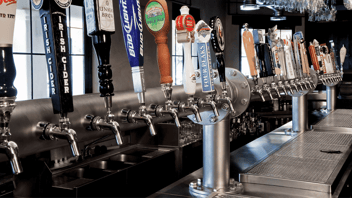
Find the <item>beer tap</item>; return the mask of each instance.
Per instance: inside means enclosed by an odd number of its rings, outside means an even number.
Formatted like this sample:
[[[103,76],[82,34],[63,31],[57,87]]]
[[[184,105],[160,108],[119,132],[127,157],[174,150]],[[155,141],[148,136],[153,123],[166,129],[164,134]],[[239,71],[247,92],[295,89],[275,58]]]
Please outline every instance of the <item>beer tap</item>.
[[[189,8],[186,6],[182,6],[180,10],[182,14],[176,18],[176,31],[177,39],[176,37],[178,43],[183,43],[185,60],[184,63],[183,80],[183,84],[185,93],[189,96],[187,100],[187,104],[183,102],[176,102],[175,107],[180,111],[190,110],[194,113],[198,123],[202,121],[200,114],[199,108],[195,99],[194,96],[196,92],[196,80],[195,71],[192,62],[191,51],[191,47],[195,40],[195,34],[194,30],[195,26],[195,20],[192,15],[189,14]]]
[[[293,94],[294,93],[292,89],[292,87],[295,88],[296,92],[300,92],[299,91],[296,84],[295,83],[295,79],[297,78],[296,69],[293,52],[291,39],[290,41],[288,38],[283,40],[284,44],[284,51],[286,67],[286,72],[288,81],[285,81],[285,85],[290,89],[291,94]]]
[[[337,58],[337,53],[335,49],[335,45],[333,41],[334,40],[330,40],[331,48],[330,52],[332,60],[334,64],[335,75],[337,80],[338,81],[342,81],[342,79],[341,74],[342,76],[341,70],[338,63]]]
[[[223,26],[221,21],[219,17],[215,16],[210,19],[210,28],[212,29],[211,36],[211,43],[216,56],[217,62],[217,66],[219,74],[220,81],[222,89],[222,94],[216,97],[216,101],[220,102],[224,102],[228,104],[230,108],[231,113],[235,113],[235,110],[233,106],[231,98],[228,96],[226,79],[225,72],[224,49],[225,51],[225,36]],[[257,71],[254,65],[255,65],[254,58],[252,63],[251,61],[251,63],[255,70],[255,75],[251,75],[256,79]],[[254,43],[252,42],[251,48],[254,56]]]
[[[260,74],[263,84],[262,89],[259,88],[259,86],[255,86],[255,90],[262,91],[260,90],[267,92],[271,99],[273,101],[273,97],[271,93],[271,86],[267,84],[267,79],[270,78],[275,75],[274,70],[272,66],[272,64],[269,44],[266,44],[263,39],[264,35],[259,29],[258,31],[254,31],[254,34],[253,39],[256,44],[257,54],[259,62],[262,66]],[[246,23],[245,26],[247,26]],[[258,32],[258,37],[257,35]]]
[[[296,32],[293,37],[294,46],[293,48],[295,57],[296,65],[296,71],[298,78],[300,79],[296,78],[296,84],[298,84],[301,88],[302,92],[304,89],[302,85],[304,84],[306,89],[309,89],[305,86],[307,85],[302,81],[304,77],[302,69],[302,64],[300,54],[300,49],[299,44],[301,39],[300,38],[300,34],[297,32]]]
[[[87,31],[88,36],[92,37],[92,42],[95,49],[99,64],[98,68],[98,72],[100,87],[100,97],[103,97],[105,106],[107,112],[105,118],[101,118],[100,116],[90,115],[86,115],[85,118],[89,124],[88,130],[98,130],[96,131],[110,130],[114,134],[117,145],[122,145],[123,141],[121,136],[121,132],[119,124],[114,120],[114,115],[112,112],[112,96],[114,96],[114,87],[112,81],[112,72],[110,62],[111,34],[115,34],[115,28],[113,4],[112,0],[103,1],[85,0],[84,3],[86,19]]]
[[[343,76],[343,63],[344,65],[347,50],[344,45],[343,46],[340,50],[340,64],[341,62],[340,71]]]
[[[278,51],[279,63],[281,66],[281,74],[282,75],[278,76],[278,86],[282,89],[283,89],[286,95],[288,95],[286,88],[286,86],[281,79],[282,76],[283,80],[286,80],[287,73],[286,66],[285,56],[284,47],[284,41],[281,39],[279,39],[277,45]]]
[[[259,51],[260,41],[259,35],[257,30],[254,30],[253,35],[251,33],[248,29],[248,24],[246,23],[245,22],[244,27],[245,29],[242,36],[243,40],[244,47],[246,51],[246,54],[250,69],[251,75],[255,84],[255,85],[251,90],[252,93],[258,93],[263,101],[264,103],[265,99],[263,95],[263,89],[258,84],[258,80],[257,76],[258,76],[255,59],[256,60],[257,60],[258,65],[259,65],[262,72],[263,77],[266,77],[266,74],[264,65],[263,61],[258,58]],[[257,50],[257,57],[255,57],[255,54],[254,50]]]
[[[295,34],[298,34],[300,38],[298,46],[300,51],[302,64],[303,73],[305,78],[304,79],[304,83],[308,85],[311,90],[314,86],[314,83],[311,78],[310,75],[309,64],[308,60],[307,51],[305,46],[306,46],[304,39],[303,34],[302,32],[298,32]]]
[[[149,0],[146,6],[145,13],[145,23],[148,30],[155,38],[155,41],[157,45],[158,63],[161,78],[160,82],[162,91],[166,100],[165,105],[163,106],[155,105],[153,104],[149,106],[148,112],[152,113],[159,117],[163,116],[164,114],[168,114],[172,116],[175,121],[176,127],[181,127],[181,125],[178,116],[178,111],[174,108],[173,103],[171,99],[172,95],[172,86],[173,80],[171,76],[171,59],[169,50],[168,45],[168,39],[167,35],[170,30],[170,26],[169,15],[167,4],[165,0]]]
[[[18,145],[14,142],[10,140],[11,136],[9,124],[10,124],[11,114],[15,108],[16,104],[15,102],[17,93],[17,89],[13,85],[16,75],[16,68],[14,63],[13,54],[13,33],[14,29],[17,4],[16,2],[9,4],[4,3],[0,5],[0,13],[4,13],[5,16],[13,16],[11,17],[0,18],[0,23],[5,25],[0,34],[0,153],[5,154],[10,162],[12,168],[12,172],[15,176],[23,172],[22,166],[19,157],[19,150]]]
[[[68,44],[68,38],[66,22],[66,10],[71,4],[69,3],[65,4],[55,1],[32,1],[32,6],[36,9],[40,11],[40,15],[43,33],[44,44],[47,61],[50,90],[54,114],[60,114],[59,125],[42,121],[37,124],[37,129],[38,129],[42,139],[47,140],[56,140],[60,139],[67,140],[70,146],[73,156],[75,157],[80,155],[79,149],[77,143],[77,136],[75,131],[70,128],[70,123],[67,115],[69,112],[73,112],[72,88],[71,81],[71,65]]]
[[[216,118],[220,115],[216,106],[217,102],[215,101],[216,97],[215,94],[216,94],[214,85],[213,72],[211,63],[211,59],[209,41],[211,37],[212,28],[202,20],[200,20],[196,25],[196,31],[198,35],[198,53],[201,75],[202,89],[203,93],[207,94],[205,100],[201,99],[198,100],[198,105],[203,106],[209,106],[211,107]]]
[[[323,55],[323,60],[325,65],[326,71],[327,74],[331,74],[334,73],[334,69],[331,57],[329,51],[329,50],[326,44],[324,43],[320,45],[321,47],[321,52],[322,52],[324,56]]]
[[[131,123],[135,123],[139,121],[139,120],[144,121],[148,125],[150,133],[153,137],[156,133],[153,123],[152,115],[147,114],[147,108],[145,104],[145,93],[146,91],[144,77],[144,57],[143,50],[144,52],[143,39],[143,25],[142,18],[140,0],[131,0],[129,1],[120,1],[119,6],[122,29],[124,37],[125,45],[127,54],[132,71],[132,75],[134,90],[137,94],[140,106],[138,112],[132,110],[126,109],[122,109],[121,116],[124,121]],[[131,22],[134,25],[130,26]]]

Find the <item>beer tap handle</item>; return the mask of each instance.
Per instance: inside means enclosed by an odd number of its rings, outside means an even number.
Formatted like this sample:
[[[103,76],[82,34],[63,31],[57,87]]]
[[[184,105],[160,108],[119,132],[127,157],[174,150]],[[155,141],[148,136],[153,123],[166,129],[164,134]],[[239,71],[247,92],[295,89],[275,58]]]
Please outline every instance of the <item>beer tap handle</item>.
[[[32,1],[32,4],[35,9],[39,10],[41,18],[45,51],[47,61],[48,73],[50,83],[49,84],[54,114],[66,114],[69,112],[73,112],[73,107],[71,77],[71,64],[68,43],[68,38],[66,22],[66,9],[72,4],[59,5],[58,1],[46,1],[43,0],[39,1]]]
[[[210,19],[210,28],[212,29],[211,38],[211,43],[216,56],[217,62],[217,68],[219,73],[219,77],[222,88],[222,96],[218,96],[219,100],[217,101],[224,101],[229,105],[231,113],[234,113],[235,111],[234,107],[232,103],[232,100],[228,95],[226,82],[225,69],[224,53],[225,47],[225,40],[224,29],[221,21],[219,17],[215,16]]]
[[[122,29],[126,51],[131,68],[132,73],[132,77],[134,90],[137,94],[140,105],[145,105],[145,94],[146,90],[145,86],[144,69],[144,60],[143,29],[140,0],[130,0],[128,1],[119,1],[119,7]],[[133,24],[132,26],[129,24]]]
[[[242,37],[243,39],[243,44],[245,49],[248,62],[250,68],[250,72],[252,77],[256,77],[258,74],[257,75],[256,65],[255,52],[254,39],[252,34],[248,29],[248,23],[244,24],[245,30],[243,33]]]
[[[168,37],[167,37],[170,27],[169,14],[167,4],[165,0],[149,0],[146,6],[145,13],[145,20],[146,26],[149,32],[155,37],[155,41],[157,45],[157,50],[158,62],[159,70],[161,78],[160,80],[160,84],[172,84],[173,80],[171,76],[171,59],[169,50],[168,45]],[[171,99],[171,93],[169,99]]]
[[[183,84],[185,93],[189,95],[194,95],[196,92],[196,83],[195,70],[192,63],[191,50],[192,43],[194,43],[194,36],[195,20],[192,15],[189,14],[189,8],[186,6],[182,6],[180,10],[181,11],[181,15],[179,15],[176,19],[176,28],[177,42],[179,43],[183,43],[184,49],[184,56],[185,56],[183,76]]]
[[[212,30],[208,24],[207,24],[202,20],[201,20],[197,23],[196,27],[196,31],[198,34],[198,54],[200,66],[201,73],[202,91],[205,93],[210,93],[215,91],[214,85],[213,72],[211,61],[210,50],[209,41],[211,37],[211,34]]]
[[[320,70],[319,59],[318,61],[317,53],[314,46],[312,42],[310,42],[309,51],[312,63],[315,71],[319,72]]]
[[[344,65],[347,50],[345,46],[343,44],[343,46],[340,50],[340,59],[341,63],[340,61],[341,64],[340,69],[341,67],[341,71],[343,71],[343,63]]]

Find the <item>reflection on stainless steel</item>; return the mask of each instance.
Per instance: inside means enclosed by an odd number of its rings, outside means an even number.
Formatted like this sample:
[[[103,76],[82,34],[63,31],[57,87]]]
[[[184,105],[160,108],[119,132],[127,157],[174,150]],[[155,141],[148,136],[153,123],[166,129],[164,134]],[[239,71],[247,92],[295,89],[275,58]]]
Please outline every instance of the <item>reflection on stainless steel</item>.
[[[334,111],[336,108],[337,95],[336,90],[336,86],[327,86],[326,88],[327,106],[327,110],[330,111]]]
[[[122,109],[119,116],[123,121],[125,123],[136,123],[140,120],[145,122],[149,128],[149,129],[151,136],[155,136],[156,134],[155,128],[154,127],[153,120],[152,116],[146,113],[147,111],[146,107],[143,105],[139,107],[139,113],[135,112],[137,111],[132,111],[128,109]]]
[[[351,132],[352,130],[352,123],[350,119],[352,115],[352,111],[349,109],[337,109],[334,111],[330,112],[328,116],[327,116],[323,119],[313,126],[314,129],[322,131],[332,131],[347,132]]]
[[[292,123],[292,130],[295,132],[303,132],[308,129],[308,112],[307,95],[302,95],[304,96],[296,97],[292,97]]]

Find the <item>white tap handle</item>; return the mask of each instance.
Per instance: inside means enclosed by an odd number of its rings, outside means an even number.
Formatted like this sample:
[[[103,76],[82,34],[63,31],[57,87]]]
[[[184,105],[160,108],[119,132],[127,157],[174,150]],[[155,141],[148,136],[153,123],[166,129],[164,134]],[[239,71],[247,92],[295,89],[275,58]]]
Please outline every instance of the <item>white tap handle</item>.
[[[196,92],[196,82],[195,71],[192,63],[191,48],[192,43],[190,42],[182,44],[184,45],[184,55],[185,59],[184,64],[183,81],[184,89],[185,93],[189,95],[194,95]]]

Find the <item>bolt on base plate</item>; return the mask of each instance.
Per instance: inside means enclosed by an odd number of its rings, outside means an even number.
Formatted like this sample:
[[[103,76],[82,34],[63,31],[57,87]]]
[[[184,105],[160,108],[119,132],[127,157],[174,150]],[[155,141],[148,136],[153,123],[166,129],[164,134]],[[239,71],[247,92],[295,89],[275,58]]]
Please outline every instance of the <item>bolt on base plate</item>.
[[[214,197],[236,197],[233,195],[238,195],[243,193],[244,192],[244,188],[242,184],[243,183],[238,182],[231,178],[229,184],[228,188],[224,189],[216,189],[208,188],[203,186],[202,183],[201,179],[197,179],[199,180],[194,181],[189,184],[189,191],[192,197],[203,198]]]

